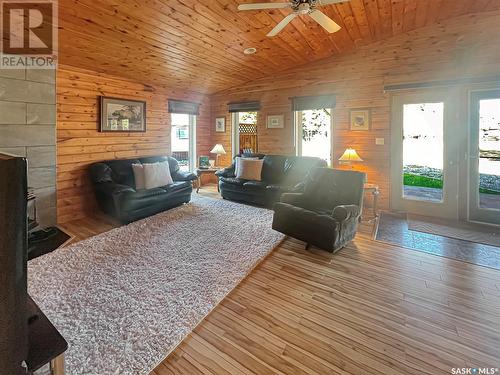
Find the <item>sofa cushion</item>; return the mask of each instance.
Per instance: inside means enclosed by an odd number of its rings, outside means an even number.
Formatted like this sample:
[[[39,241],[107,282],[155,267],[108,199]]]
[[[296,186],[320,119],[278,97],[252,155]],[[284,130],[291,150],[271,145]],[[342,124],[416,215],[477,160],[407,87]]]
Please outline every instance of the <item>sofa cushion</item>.
[[[112,174],[113,181],[117,183],[127,185],[135,188],[134,174],[133,176],[132,164],[140,164],[140,161],[137,159],[128,159],[126,160],[113,160],[105,162],[111,169],[113,173]]]
[[[132,167],[134,175],[135,186],[135,190],[140,190],[145,189],[145,179],[144,168],[142,164],[132,164]]]
[[[263,159],[252,159],[236,157],[236,178],[257,181],[261,181],[262,168],[263,164]]]
[[[228,184],[234,185],[243,186],[246,181],[247,183],[247,180],[240,179],[235,177],[220,177],[220,181],[221,181]]]
[[[165,198],[167,194],[165,190],[161,188],[153,188],[155,189],[150,189],[132,192],[126,192],[116,197],[121,211],[130,211],[149,206],[161,203]]]
[[[168,162],[158,162],[160,163],[147,164],[143,164],[144,170],[144,174],[145,182],[144,184],[146,189],[150,189],[163,186],[169,185],[173,183],[172,177],[171,176]]]
[[[166,186],[162,186],[161,188],[165,190],[168,194],[169,193],[181,190],[187,188],[189,188],[191,185],[190,181],[174,181],[173,183]]]
[[[287,156],[277,155],[266,155],[264,159],[262,171],[262,180],[267,181],[271,184],[278,184],[282,181],[284,177],[285,167],[285,163],[287,159]]]
[[[288,157],[285,163],[285,175],[282,184],[289,186],[293,186],[300,182],[302,182],[311,170],[318,167],[326,167],[327,163],[325,161],[315,157],[305,157],[291,156],[293,157]]]
[[[245,182],[243,185],[246,189],[255,190],[255,191],[264,190],[267,188],[268,184],[267,182],[261,181],[247,181],[249,182]]]

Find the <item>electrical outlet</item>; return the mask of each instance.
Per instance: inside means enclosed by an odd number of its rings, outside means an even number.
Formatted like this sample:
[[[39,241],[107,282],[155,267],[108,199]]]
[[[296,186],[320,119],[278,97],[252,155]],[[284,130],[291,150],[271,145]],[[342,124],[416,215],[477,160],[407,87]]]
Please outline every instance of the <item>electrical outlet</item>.
[[[375,140],[375,144],[378,145],[384,145],[385,143],[385,139],[383,138],[376,138]]]

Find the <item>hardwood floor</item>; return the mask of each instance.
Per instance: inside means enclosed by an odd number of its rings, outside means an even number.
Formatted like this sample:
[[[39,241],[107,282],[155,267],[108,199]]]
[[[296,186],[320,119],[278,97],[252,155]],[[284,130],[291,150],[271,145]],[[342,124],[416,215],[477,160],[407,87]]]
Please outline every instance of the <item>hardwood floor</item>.
[[[500,271],[401,248],[372,240],[372,225],[364,223],[355,241],[335,255],[313,249],[307,252],[300,241],[288,238],[269,255],[151,374],[156,375],[189,374],[450,374],[453,367],[500,367]],[[68,223],[62,228],[74,234],[77,240],[111,229],[115,224],[102,218],[93,218]],[[212,188],[204,188],[199,194],[217,196]]]

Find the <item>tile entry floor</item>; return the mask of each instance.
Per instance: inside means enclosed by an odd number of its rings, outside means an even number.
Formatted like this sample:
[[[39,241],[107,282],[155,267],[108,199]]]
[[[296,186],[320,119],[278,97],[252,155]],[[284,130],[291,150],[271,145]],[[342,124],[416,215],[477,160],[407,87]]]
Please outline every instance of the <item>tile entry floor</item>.
[[[382,212],[380,216],[378,228],[375,239],[379,241],[402,246],[411,249],[467,262],[496,269],[500,269],[500,248],[496,247],[462,240],[409,230],[405,213]]]

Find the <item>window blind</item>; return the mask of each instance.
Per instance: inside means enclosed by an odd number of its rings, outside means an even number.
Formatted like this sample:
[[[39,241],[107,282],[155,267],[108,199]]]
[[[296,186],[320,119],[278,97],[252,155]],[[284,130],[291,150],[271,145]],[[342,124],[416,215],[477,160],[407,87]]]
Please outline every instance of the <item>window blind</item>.
[[[322,95],[320,96],[311,96],[295,97],[291,98],[292,100],[292,110],[295,111],[312,110],[316,109],[329,108],[334,108],[336,103],[335,95]]]
[[[254,101],[252,102],[247,102],[229,103],[228,105],[229,111],[230,113],[241,112],[253,112],[258,111],[262,108],[259,101]]]
[[[168,111],[171,113],[184,114],[195,115],[199,115],[199,111],[200,103],[189,102],[187,101],[169,99],[168,102]]]

